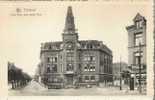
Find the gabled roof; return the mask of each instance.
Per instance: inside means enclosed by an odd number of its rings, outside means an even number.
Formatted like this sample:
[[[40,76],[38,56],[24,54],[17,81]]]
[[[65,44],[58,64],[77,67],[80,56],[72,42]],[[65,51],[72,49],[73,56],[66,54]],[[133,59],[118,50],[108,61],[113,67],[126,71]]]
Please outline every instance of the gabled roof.
[[[140,13],[136,13],[138,14],[134,17],[133,21],[135,21],[133,22],[141,20],[145,20],[145,19]]]

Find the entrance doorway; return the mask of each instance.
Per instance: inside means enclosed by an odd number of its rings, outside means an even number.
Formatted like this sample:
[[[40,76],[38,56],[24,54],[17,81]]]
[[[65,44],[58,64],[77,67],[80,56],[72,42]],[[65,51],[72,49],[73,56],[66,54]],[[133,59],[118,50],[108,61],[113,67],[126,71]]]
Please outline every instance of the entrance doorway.
[[[72,86],[73,84],[73,75],[66,75],[67,81],[67,85]]]

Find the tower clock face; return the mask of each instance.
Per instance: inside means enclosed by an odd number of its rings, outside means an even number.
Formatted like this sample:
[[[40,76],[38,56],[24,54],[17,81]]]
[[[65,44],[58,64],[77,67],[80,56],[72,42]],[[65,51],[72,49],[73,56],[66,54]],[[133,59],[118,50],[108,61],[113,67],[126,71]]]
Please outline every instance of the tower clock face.
[[[67,43],[66,45],[66,49],[74,49],[74,44],[72,43]]]

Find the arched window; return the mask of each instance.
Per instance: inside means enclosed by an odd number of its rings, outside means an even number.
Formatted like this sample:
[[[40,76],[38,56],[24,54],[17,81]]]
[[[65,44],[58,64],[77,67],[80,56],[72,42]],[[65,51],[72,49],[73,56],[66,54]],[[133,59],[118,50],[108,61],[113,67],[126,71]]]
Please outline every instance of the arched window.
[[[73,64],[69,63],[68,65],[67,63],[67,69],[65,70],[69,71],[73,71]]]
[[[88,71],[88,67],[86,65],[84,68],[84,71]]]

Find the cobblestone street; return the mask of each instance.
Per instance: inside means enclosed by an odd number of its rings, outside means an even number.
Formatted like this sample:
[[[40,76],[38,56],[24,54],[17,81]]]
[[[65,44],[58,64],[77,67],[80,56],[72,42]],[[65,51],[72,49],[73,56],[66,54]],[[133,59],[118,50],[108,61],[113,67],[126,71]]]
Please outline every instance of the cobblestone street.
[[[39,95],[44,96],[94,96],[98,95],[102,96],[106,96],[111,95],[109,96],[115,95],[113,96],[118,95],[139,95],[138,91],[130,91],[126,89],[124,89],[120,91],[119,88],[120,87],[110,87],[100,88],[96,87],[92,88],[87,88],[71,89],[73,88],[69,89],[49,89],[45,88],[38,83],[34,81],[31,81],[27,86],[22,89],[19,89],[15,90],[9,89],[9,95],[13,95],[28,96],[35,96]],[[145,95],[145,93],[144,93],[140,95]]]

